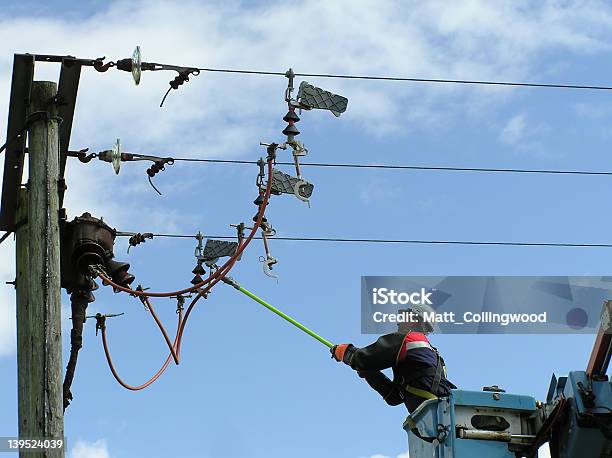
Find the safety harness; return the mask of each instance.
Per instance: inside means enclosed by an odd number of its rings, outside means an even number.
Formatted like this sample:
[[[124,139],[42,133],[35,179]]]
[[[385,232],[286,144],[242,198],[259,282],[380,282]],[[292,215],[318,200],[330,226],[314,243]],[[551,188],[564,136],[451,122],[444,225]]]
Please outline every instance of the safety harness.
[[[432,366],[412,371],[409,377],[402,375],[398,381],[401,385],[402,389],[409,393],[425,400],[438,400],[437,394],[442,378],[446,379],[446,367],[443,359],[436,348],[431,345],[428,341],[410,341],[406,342],[407,338],[410,333],[408,333],[405,338],[403,345],[403,349],[407,352],[422,348],[428,348],[436,354],[436,367]],[[428,436],[421,434],[414,419],[409,415],[404,424],[416,437],[426,442],[434,444],[438,444],[444,441],[448,434],[448,429],[442,424],[437,424],[436,436]],[[433,379],[431,387],[429,391],[415,387],[411,384],[414,380],[431,375]],[[398,360],[401,353],[401,349],[398,355]]]
[[[443,376],[446,380],[446,367],[443,359],[436,348],[431,345],[428,341],[413,341],[405,342],[403,346],[406,352],[422,348],[428,348],[436,353],[436,367],[432,366],[412,371],[409,376],[402,375],[399,381],[402,389],[409,393],[424,399],[438,399],[437,393]],[[412,386],[411,382],[418,379],[427,376],[433,377],[432,385],[429,391]],[[410,333],[406,334],[406,339]],[[397,357],[399,358],[401,350]]]

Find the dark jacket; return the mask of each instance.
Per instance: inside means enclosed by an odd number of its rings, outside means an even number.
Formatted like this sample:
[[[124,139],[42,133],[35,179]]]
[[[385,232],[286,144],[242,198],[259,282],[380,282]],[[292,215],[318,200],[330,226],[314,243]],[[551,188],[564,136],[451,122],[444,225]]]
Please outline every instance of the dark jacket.
[[[410,393],[406,389],[406,385],[421,390],[432,392],[437,396],[447,396],[452,388],[457,387],[446,379],[445,369],[443,360],[435,348],[430,345],[426,335],[415,331],[407,333],[398,332],[381,336],[376,342],[363,348],[352,347],[346,352],[345,361],[378,392],[389,405],[398,405],[403,402],[411,412],[427,398]],[[393,381],[380,371],[392,367],[393,375]]]

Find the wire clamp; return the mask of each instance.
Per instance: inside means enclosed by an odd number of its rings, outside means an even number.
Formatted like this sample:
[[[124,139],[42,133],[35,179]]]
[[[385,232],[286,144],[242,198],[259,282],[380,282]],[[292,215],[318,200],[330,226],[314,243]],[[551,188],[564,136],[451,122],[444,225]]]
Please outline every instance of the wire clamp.
[[[141,295],[137,295],[133,293],[131,295],[134,297],[138,297],[138,298],[142,303],[146,311],[149,311],[149,308],[147,304],[147,299],[145,296]],[[143,286],[139,284],[136,288],[135,290],[141,292],[143,292],[150,289],[151,288],[143,288]]]
[[[132,247],[134,247],[146,241],[146,239],[153,239],[153,233],[147,232],[145,233],[137,233],[133,235],[129,238],[129,245],[127,251],[129,254],[131,246]]]
[[[98,330],[101,330],[103,333],[106,329],[106,316],[101,314],[102,313],[98,313],[95,315],[96,323],[96,337],[98,334]]]

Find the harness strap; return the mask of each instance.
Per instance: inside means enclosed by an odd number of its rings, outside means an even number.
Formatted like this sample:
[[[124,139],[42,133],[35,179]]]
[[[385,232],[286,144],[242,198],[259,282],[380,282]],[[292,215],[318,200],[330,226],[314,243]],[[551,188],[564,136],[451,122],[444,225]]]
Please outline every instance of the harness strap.
[[[438,399],[438,396],[431,392],[421,389],[412,386],[408,384],[407,383],[404,387],[404,388],[407,392],[417,396],[428,400],[433,399]]]
[[[437,359],[434,378],[432,383],[431,392],[433,393],[437,393],[442,379],[443,372],[445,372],[445,368],[444,363],[440,356],[436,350]]]
[[[437,394],[443,375],[445,379],[445,367],[442,358],[438,355],[437,365],[435,367],[431,366],[415,371],[408,377],[403,377],[402,382],[403,388],[408,392],[424,399],[436,399],[438,398]],[[423,390],[410,385],[411,381],[428,376],[433,377],[432,385],[430,390]]]
[[[408,392],[424,399],[438,399],[437,394],[443,379],[446,380],[446,367],[443,359],[436,348],[431,345],[427,340],[422,341],[415,341],[405,342],[403,348],[406,352],[422,348],[428,348],[434,352],[436,356],[436,365],[412,371],[410,375],[402,377],[401,382],[402,387]],[[411,381],[428,376],[433,378],[431,387],[429,391],[417,388],[410,385]],[[410,334],[409,332],[406,337]]]

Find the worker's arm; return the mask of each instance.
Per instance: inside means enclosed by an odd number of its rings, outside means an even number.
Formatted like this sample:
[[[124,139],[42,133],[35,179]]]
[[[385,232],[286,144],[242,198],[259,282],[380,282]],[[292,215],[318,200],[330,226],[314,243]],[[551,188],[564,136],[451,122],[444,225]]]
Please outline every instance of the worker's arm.
[[[334,346],[331,350],[333,355],[336,360],[344,362],[356,370],[362,370],[367,371],[380,370],[392,367],[396,362],[397,356],[401,348],[405,335],[400,333],[392,333],[380,337],[377,341],[372,344],[362,348],[355,347],[351,344],[343,344]]]
[[[381,395],[387,404],[394,406],[403,403],[403,393],[386,375],[381,372],[376,370],[372,371],[358,371],[358,375],[366,380],[367,383],[376,391]]]

